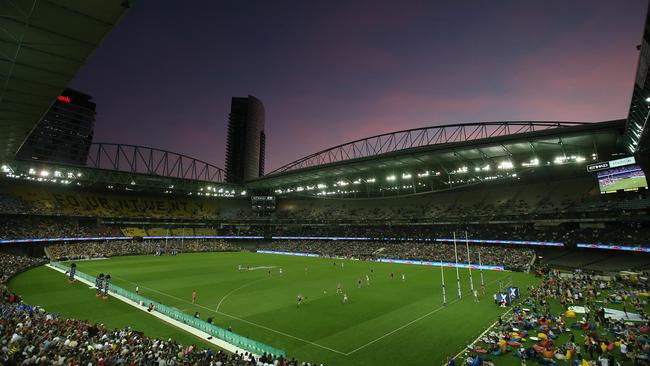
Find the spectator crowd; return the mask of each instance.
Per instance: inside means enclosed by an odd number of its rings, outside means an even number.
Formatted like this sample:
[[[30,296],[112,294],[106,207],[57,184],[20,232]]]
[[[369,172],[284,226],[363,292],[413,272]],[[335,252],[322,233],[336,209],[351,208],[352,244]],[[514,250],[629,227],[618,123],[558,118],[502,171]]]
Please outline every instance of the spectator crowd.
[[[238,250],[238,247],[221,240],[192,240],[174,240],[170,241],[160,240],[148,240],[144,241],[126,240],[118,240],[91,242],[71,242],[49,245],[46,250],[50,259],[61,260],[89,258],[110,257],[124,255],[131,255],[160,254],[176,252],[203,252],[226,251]]]
[[[406,242],[380,241],[366,242],[339,240],[333,241],[315,240],[307,241],[277,241],[267,244],[261,244],[260,249],[279,251],[300,252],[314,253],[330,257],[341,257],[373,260],[385,258],[392,259],[455,262],[456,256],[453,244],[434,242]],[[528,268],[536,252],[531,249],[497,245],[487,246],[469,245],[470,259],[471,264],[479,264],[479,252],[480,254],[480,264],[504,266],[508,269],[522,271]],[[457,246],[458,258],[458,263],[468,263],[467,250],[464,242],[460,241]]]
[[[521,360],[522,366],[529,362],[542,365],[566,364],[585,366],[649,365],[650,360],[650,349],[648,303],[648,288],[647,276],[635,279],[617,277],[599,277],[579,272],[568,274],[553,270],[545,270],[544,279],[540,286],[529,288],[529,296],[512,308],[512,315],[499,318],[495,327],[469,348],[469,353],[464,355],[467,365],[480,365],[499,364],[499,359],[507,354],[513,355]],[[617,317],[612,308],[619,311]]]
[[[51,259],[60,260],[107,257],[126,255],[138,255],[169,254],[175,252],[201,252],[236,251],[254,249],[295,252],[305,252],[318,254],[328,257],[341,257],[370,260],[383,259],[395,259],[433,261],[454,262],[456,257],[453,244],[433,242],[405,242],[381,241],[365,242],[340,240],[276,241],[249,245],[221,240],[176,240],[171,241],[155,240],[140,241],[120,240],[93,242],[73,242],[52,244],[47,247],[46,252]],[[479,265],[479,252],[481,264],[503,266],[507,269],[521,271],[526,270],[531,263],[535,254],[533,250],[519,247],[496,245],[469,245],[470,263]],[[458,263],[468,263],[467,250],[463,242],[458,242]]]
[[[164,366],[187,365],[210,366],[253,366],[310,365],[293,359],[275,358],[269,355],[258,357],[246,352],[233,354],[181,344],[171,339],[161,339],[151,338],[131,328],[112,329],[100,324],[94,324],[84,320],[70,319],[48,312],[42,308],[23,303],[19,296],[10,292],[5,284],[12,275],[44,262],[43,259],[32,258],[0,253],[0,365],[46,365],[69,366],[85,365],[92,366],[126,365],[131,366]]]

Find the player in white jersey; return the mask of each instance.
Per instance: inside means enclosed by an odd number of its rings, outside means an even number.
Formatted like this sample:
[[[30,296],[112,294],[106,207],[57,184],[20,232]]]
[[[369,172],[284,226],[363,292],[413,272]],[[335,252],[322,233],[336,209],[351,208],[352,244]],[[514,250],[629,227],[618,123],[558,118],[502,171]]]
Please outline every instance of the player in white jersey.
[[[343,297],[343,302],[344,304],[348,302],[348,298],[347,294],[344,294]]]

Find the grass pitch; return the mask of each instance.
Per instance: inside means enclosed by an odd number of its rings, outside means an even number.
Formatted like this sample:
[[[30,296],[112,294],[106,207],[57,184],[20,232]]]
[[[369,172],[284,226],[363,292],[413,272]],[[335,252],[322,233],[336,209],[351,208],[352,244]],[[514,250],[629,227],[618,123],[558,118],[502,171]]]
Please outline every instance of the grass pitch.
[[[500,281],[505,284],[511,281],[525,293],[528,286],[539,281],[532,276],[520,273],[483,271],[487,292],[476,304],[470,295],[468,270],[460,270],[463,298],[458,300],[455,269],[445,268],[448,306],[442,306],[441,269],[437,267],[274,255],[273,254],[241,253],[202,253],[160,257],[144,256],[119,257],[106,260],[76,262],[79,270],[93,276],[101,272],[111,274],[112,283],[134,291],[137,284],[142,295],[192,314],[198,310],[202,319],[212,317],[215,323],[225,328],[231,326],[234,332],[285,350],[289,356],[303,361],[320,362],[331,365],[440,365],[448,355],[457,353],[494,322],[505,310],[495,306],[491,294],[498,290]],[[151,336],[172,337],[187,343],[203,343],[199,339],[160,321],[114,299],[104,302],[95,298],[93,290],[79,283],[70,286],[62,274],[46,268],[38,268],[19,275],[10,282],[10,288],[23,296],[27,302],[41,305],[50,311],[106,324],[113,327],[130,326]],[[339,282],[350,299],[347,304],[342,302],[342,295],[335,292]],[[479,287],[479,271],[473,271],[474,284]],[[298,308],[296,297],[301,293],[306,299]],[[197,303],[192,305],[191,294],[194,289],[197,293]],[[238,271],[238,265],[251,269]]]
[[[646,187],[648,186],[647,182],[646,177],[631,177],[619,179],[609,185],[603,187],[603,192],[607,193],[611,192],[615,192],[618,190],[625,190],[636,189],[640,187]]]

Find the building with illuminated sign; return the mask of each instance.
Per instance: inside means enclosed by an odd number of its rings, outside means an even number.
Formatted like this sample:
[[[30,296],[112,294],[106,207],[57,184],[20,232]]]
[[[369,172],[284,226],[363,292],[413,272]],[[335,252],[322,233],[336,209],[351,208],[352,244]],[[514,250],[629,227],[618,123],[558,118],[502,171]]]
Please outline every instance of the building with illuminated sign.
[[[85,165],[89,149],[92,142],[95,119],[95,113],[96,106],[91,96],[72,89],[66,89],[56,99],[50,108],[31,133],[18,152],[17,158],[27,160],[35,160],[80,165]]]
[[[247,180],[258,178],[264,174],[265,149],[265,113],[263,103],[258,99],[250,95],[246,97],[232,97],[228,129],[226,159],[226,181],[230,183],[242,183]]]

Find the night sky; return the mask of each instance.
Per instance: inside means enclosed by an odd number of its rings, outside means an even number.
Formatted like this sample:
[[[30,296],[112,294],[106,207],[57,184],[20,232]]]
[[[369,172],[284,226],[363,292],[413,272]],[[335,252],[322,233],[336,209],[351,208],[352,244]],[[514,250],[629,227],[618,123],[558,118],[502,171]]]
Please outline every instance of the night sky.
[[[227,120],[231,96],[256,95],[266,106],[267,172],[310,153],[348,141],[390,131],[450,123],[501,120],[544,120],[599,121],[626,117],[629,105],[647,5],[647,0],[459,1],[314,1],[310,0],[206,1],[139,0],[79,71],[70,86],[92,95],[98,106],[95,141],[129,143],[171,150],[223,166]]]

